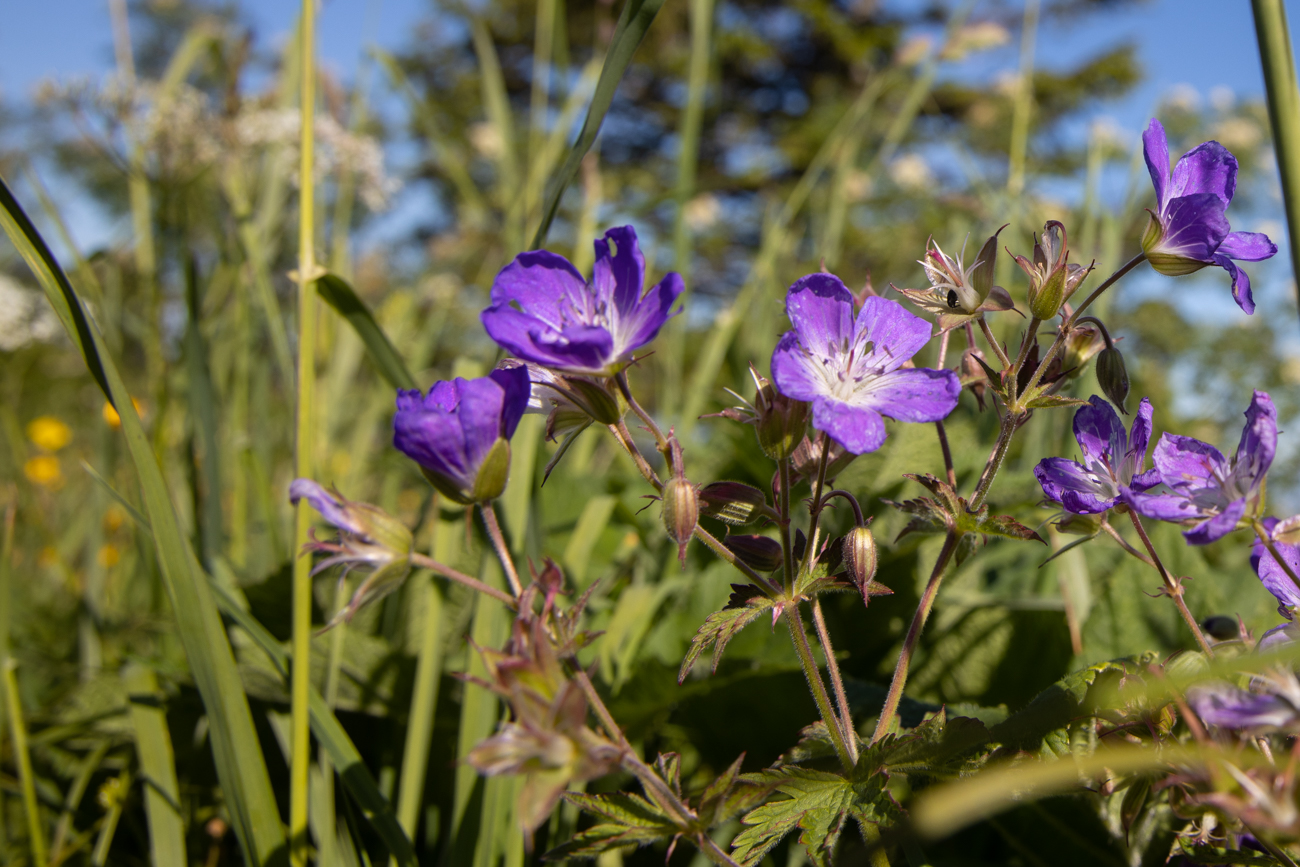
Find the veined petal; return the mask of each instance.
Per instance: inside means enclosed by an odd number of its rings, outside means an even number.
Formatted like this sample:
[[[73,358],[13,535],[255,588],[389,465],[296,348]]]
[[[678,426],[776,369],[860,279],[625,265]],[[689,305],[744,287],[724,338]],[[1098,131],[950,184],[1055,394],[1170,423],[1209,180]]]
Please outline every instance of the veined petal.
[[[868,407],[883,415],[905,422],[932,422],[942,420],[956,407],[961,391],[960,378],[952,371],[921,368],[902,368],[879,376],[853,405]]]
[[[804,347],[814,354],[833,355],[833,349],[853,340],[853,296],[839,278],[829,274],[817,273],[800,278],[789,290],[786,301],[786,312]]]
[[[475,472],[502,433],[502,421],[505,393],[502,383],[494,378],[485,377],[461,382],[461,399],[457,415],[462,432],[465,451],[470,468]],[[526,400],[526,385],[524,395]]]
[[[779,339],[771,360],[772,379],[780,393],[796,400],[811,401],[826,393],[825,380],[819,371],[821,361],[812,357],[801,349],[799,335],[794,331],[788,331]]]
[[[1080,408],[1074,416],[1073,425],[1074,433],[1085,461],[1090,462],[1106,460],[1111,468],[1117,470],[1122,457],[1127,452],[1127,436],[1119,416],[1107,401],[1099,396],[1094,395],[1089,398],[1089,404]]]
[[[673,304],[685,289],[681,275],[673,272],[668,274],[628,311],[623,316],[621,323],[622,330],[618,348],[620,357],[652,341],[669,318],[680,312],[671,310]]]
[[[1290,623],[1283,623],[1269,629],[1260,638],[1255,649],[1257,653],[1261,653],[1277,649],[1300,639],[1294,624]]]
[[[812,402],[814,427],[825,432],[845,449],[855,454],[863,454],[877,450],[885,442],[886,434],[883,419],[875,410],[865,407],[854,406],[818,395]]]
[[[1183,494],[1173,491],[1162,485],[1147,491],[1139,491],[1132,487],[1121,490],[1121,499],[1143,517],[1176,523],[1205,517],[1195,503]]]
[[[1229,151],[1216,141],[1209,141],[1199,145],[1183,155],[1174,168],[1168,190],[1170,199],[1197,193],[1211,193],[1219,198],[1226,209],[1234,195],[1238,164],[1236,159]]]
[[[1243,261],[1261,261],[1270,258],[1277,253],[1278,249],[1276,244],[1264,234],[1251,232],[1230,232],[1224,239],[1216,252],[1226,255],[1233,259]]]
[[[1034,474],[1048,499],[1066,506],[1068,511],[1077,514],[1091,514],[1104,511],[1114,504],[1114,498],[1101,498],[1089,493],[1087,500],[1081,500],[1077,495],[1081,492],[1088,492],[1097,487],[1092,476],[1085,467],[1077,462],[1059,457],[1050,457],[1041,460],[1034,469]],[[1065,501],[1068,494],[1075,494],[1074,500],[1081,506],[1082,510],[1072,507]],[[1096,508],[1102,502],[1107,504]]]
[[[1151,252],[1179,256],[1207,263],[1213,261],[1212,256],[1230,231],[1229,223],[1224,212],[1225,206],[1222,200],[1214,193],[1193,193],[1170,199],[1162,216],[1164,235]]]
[[[1234,476],[1241,490],[1254,492],[1269,469],[1276,453],[1277,437],[1276,409],[1267,393],[1255,390],[1250,405],[1245,413],[1247,421],[1242,433],[1234,464]]]
[[[1282,607],[1289,608],[1300,605],[1300,589],[1271,554],[1265,548],[1261,554],[1257,569],[1261,581]],[[1274,542],[1276,548],[1286,564],[1298,575],[1300,575],[1300,548],[1286,543]]]
[[[515,305],[527,316],[540,320],[553,329],[560,330],[566,323],[564,314],[566,301],[580,309],[585,309],[585,281],[573,265],[563,257],[548,251],[531,251],[519,255],[498,274],[490,292],[490,301],[493,307]]]
[[[608,229],[603,238],[595,240],[595,261],[593,269],[592,288],[598,300],[612,303],[621,318],[630,312],[641,296],[643,288],[645,261],[638,244],[636,233],[631,225]],[[614,247],[611,253],[611,241]]]
[[[1250,280],[1245,270],[1237,266],[1230,256],[1217,252],[1213,257],[1213,262],[1228,272],[1231,278],[1232,291],[1234,299],[1241,309],[1248,314],[1253,314],[1255,307]]]
[[[899,302],[872,295],[866,299],[856,321],[857,342],[868,341],[874,345],[872,351],[864,355],[859,365],[882,369],[886,372],[898,369],[930,341],[932,328],[929,322],[909,312]]]
[[[1153,117],[1146,131],[1142,134],[1144,157],[1157,197],[1157,213],[1163,212],[1166,201],[1170,177],[1170,161],[1166,133],[1161,123]]]
[[[1063,493],[1061,502],[1065,511],[1075,514],[1098,514],[1106,511],[1115,506],[1119,500],[1119,496],[1108,498],[1086,491],[1068,490]]]
[[[454,480],[463,488],[472,488],[474,471],[467,457],[461,425],[453,415],[436,411],[420,410],[421,411],[399,412],[394,416],[394,446],[422,466]]]
[[[1165,433],[1158,442],[1153,453],[1153,461],[1164,483],[1172,488],[1189,486],[1193,488],[1217,487],[1216,474],[1221,478],[1226,476],[1226,461],[1223,456],[1215,447],[1191,437]]]
[[[1194,527],[1185,531],[1183,535],[1188,543],[1194,545],[1204,545],[1215,541],[1236,529],[1238,520],[1245,514],[1246,502],[1244,497],[1230,502],[1221,512],[1211,517]]]
[[[607,330],[598,326],[570,325],[558,331],[542,320],[507,305],[489,307],[481,315],[481,321],[486,331],[493,340],[519,358],[544,366],[576,372],[601,372],[610,358],[614,340]]]

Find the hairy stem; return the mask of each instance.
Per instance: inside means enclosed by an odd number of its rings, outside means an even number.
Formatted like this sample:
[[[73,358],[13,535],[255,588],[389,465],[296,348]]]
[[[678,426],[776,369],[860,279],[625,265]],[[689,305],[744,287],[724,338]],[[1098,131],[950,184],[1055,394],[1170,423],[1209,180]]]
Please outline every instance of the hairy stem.
[[[625,423],[621,420],[608,426],[618,442],[631,457],[645,480],[654,487],[656,491],[662,491],[663,484],[637,447]]]
[[[909,669],[911,658],[914,653],[926,621],[932,608],[946,567],[957,547],[959,536],[955,531],[949,531],[923,593],[903,644],[886,700],[881,712],[871,743],[878,743],[889,731],[901,700]]]
[[[845,771],[850,773],[856,764],[847,746],[844,734],[835,713],[805,633],[805,629],[797,602],[793,602],[786,609],[786,617],[791,636],[802,665],[814,699],[831,738],[837,755]]]
[[[819,597],[814,597],[812,601],[812,610],[814,624],[827,666],[840,715],[839,722],[842,734],[851,757],[855,766],[858,759],[857,740],[842,678],[828,631]]]
[[[783,458],[779,464],[779,479],[780,493],[778,506],[779,510],[779,525],[783,555],[784,572],[783,579],[784,587],[787,594],[792,590],[794,579],[793,550],[790,529],[790,489],[791,483],[790,458]]]
[[[1103,518],[1101,526],[1125,551],[1134,557],[1152,568],[1156,568],[1155,562],[1145,553],[1132,546],[1118,531]]]
[[[480,509],[487,532],[497,554],[515,597],[521,596],[522,591],[522,584],[498,521],[492,501],[487,501],[480,504]]]
[[[502,602],[512,609],[518,607],[516,598],[496,588],[486,584],[468,575],[434,560],[427,556],[417,553],[412,553],[410,559],[412,564],[421,568],[427,569],[445,578],[458,582],[478,592],[492,597]]]
[[[946,431],[943,420],[934,422],[944,462],[947,482],[951,487],[956,488],[956,479],[953,459],[948,439],[946,435]]]
[[[799,567],[799,575],[811,568],[815,560],[815,553],[818,547],[820,527],[819,523],[823,505],[822,498],[831,443],[829,435],[823,431],[820,438],[821,452],[816,480],[813,490],[813,496],[810,508],[810,522],[807,545],[802,562]]]
[[[979,324],[986,340],[993,350],[1001,363],[1003,369],[1007,369],[1011,367],[1011,361],[1004,350],[1001,345],[993,334],[990,327],[982,316],[979,320]]]
[[[703,542],[720,557],[735,567],[753,581],[764,587],[779,590],[767,579],[739,558],[710,532],[697,524],[693,534]]]
[[[1006,458],[1012,439],[1017,428],[1018,418],[1008,409],[1003,416],[999,436],[969,504],[969,509],[974,511],[982,505],[995,478]]]
[[[632,394],[624,370],[615,375],[615,381],[621,393],[631,409],[655,438],[658,450],[666,456],[669,454],[669,447],[668,440],[652,417],[636,400]]]
[[[1136,512],[1130,510],[1129,514],[1133,525],[1166,587],[1166,592],[1174,601],[1180,613],[1195,637],[1203,652],[1210,658],[1214,658],[1214,652],[1202,632],[1199,625],[1186,605],[1181,585],[1170,574],[1159,557],[1145,530],[1140,518]]]

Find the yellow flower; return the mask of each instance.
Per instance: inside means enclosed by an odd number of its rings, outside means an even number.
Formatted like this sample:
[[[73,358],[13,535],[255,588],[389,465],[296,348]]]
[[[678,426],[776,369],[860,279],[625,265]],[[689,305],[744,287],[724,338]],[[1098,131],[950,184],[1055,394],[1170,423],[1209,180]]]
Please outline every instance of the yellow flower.
[[[121,422],[120,416],[112,404],[106,401],[102,410],[102,415],[106,423],[113,429],[119,429]],[[132,402],[138,414],[142,416],[144,413],[143,405],[136,398],[132,397]]]
[[[59,459],[52,455],[40,455],[31,458],[24,464],[24,472],[28,480],[34,484],[53,489],[57,489],[63,485],[64,480]]]
[[[115,546],[110,543],[102,546],[97,553],[97,561],[100,566],[106,568],[110,568],[118,563],[120,559],[120,553]]]
[[[70,428],[62,421],[52,416],[41,416],[30,422],[27,428],[27,435],[31,442],[44,451],[52,453],[61,450],[70,442],[72,435]]]

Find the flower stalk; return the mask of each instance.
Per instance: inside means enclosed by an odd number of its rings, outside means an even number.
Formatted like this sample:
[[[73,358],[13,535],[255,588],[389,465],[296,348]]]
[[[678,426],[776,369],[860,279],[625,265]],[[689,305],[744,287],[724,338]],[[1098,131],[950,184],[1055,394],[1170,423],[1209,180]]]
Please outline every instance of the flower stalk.
[[[1147,533],[1137,512],[1130,510],[1129,514],[1136,532],[1147,550],[1153,564],[1164,582],[1166,595],[1173,599],[1181,615],[1196,639],[1202,651],[1210,658],[1214,658],[1214,652],[1196,620],[1187,607],[1181,585],[1168,571],[1159,557]]]

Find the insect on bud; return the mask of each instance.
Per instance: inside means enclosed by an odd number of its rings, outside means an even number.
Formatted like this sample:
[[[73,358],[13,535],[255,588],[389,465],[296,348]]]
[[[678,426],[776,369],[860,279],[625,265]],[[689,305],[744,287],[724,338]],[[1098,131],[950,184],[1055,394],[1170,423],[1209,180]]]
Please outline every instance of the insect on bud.
[[[726,481],[718,481],[705,486],[699,491],[700,513],[728,524],[745,524],[756,520],[768,511],[767,499],[763,492],[752,486],[738,482]]]
[[[1110,346],[1102,351],[1097,357],[1096,372],[1098,382],[1104,394],[1122,413],[1127,414],[1126,401],[1130,387],[1129,379],[1122,354],[1116,347]]]
[[[722,543],[742,562],[758,572],[771,572],[781,567],[783,560],[782,546],[776,541],[763,535],[728,535],[722,539]]]

